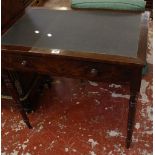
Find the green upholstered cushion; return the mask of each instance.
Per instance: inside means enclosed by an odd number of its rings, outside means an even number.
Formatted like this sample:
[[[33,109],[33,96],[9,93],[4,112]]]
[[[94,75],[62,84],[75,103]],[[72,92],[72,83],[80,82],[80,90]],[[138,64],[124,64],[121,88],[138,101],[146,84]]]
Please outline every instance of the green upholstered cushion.
[[[71,4],[72,8],[89,8],[104,9],[117,10],[121,10],[138,11],[143,11],[145,10],[145,6],[146,2],[143,0],[71,0]]]

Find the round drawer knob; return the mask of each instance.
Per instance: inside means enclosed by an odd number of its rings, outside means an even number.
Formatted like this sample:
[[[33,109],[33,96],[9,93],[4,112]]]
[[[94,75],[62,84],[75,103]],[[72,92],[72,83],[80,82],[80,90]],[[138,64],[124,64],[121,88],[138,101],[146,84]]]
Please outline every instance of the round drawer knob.
[[[26,60],[23,60],[21,63],[22,66],[26,66],[27,62]]]
[[[97,69],[94,68],[90,70],[92,71],[90,72],[92,76],[96,76],[98,73]]]

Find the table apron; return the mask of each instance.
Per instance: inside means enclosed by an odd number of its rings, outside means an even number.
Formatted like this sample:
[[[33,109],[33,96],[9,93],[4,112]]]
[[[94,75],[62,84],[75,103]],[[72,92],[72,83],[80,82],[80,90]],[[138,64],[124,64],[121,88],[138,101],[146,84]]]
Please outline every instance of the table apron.
[[[21,54],[17,55],[8,53],[2,53],[2,68],[4,69],[13,70],[17,70],[27,72],[34,72],[46,74],[51,74],[54,76],[62,76],[71,78],[75,78],[86,79],[94,81],[108,81],[110,80],[115,82],[116,81],[129,81],[132,76],[132,70],[137,68],[129,65],[125,65],[117,64],[116,65],[108,63],[102,62],[94,62],[86,60],[81,60],[62,57],[49,57],[33,56],[29,56]]]

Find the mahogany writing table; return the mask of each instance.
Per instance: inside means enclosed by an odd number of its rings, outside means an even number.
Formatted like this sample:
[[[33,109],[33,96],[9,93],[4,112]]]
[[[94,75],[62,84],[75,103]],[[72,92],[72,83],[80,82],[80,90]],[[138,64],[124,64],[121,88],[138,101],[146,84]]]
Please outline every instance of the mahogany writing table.
[[[149,13],[147,12],[117,12],[98,10],[88,11],[90,10],[74,11],[64,11],[50,10],[42,8],[30,8],[25,13],[2,37],[2,68],[8,73],[8,77],[5,82],[18,106],[23,119],[29,128],[31,128],[28,118],[22,107],[16,90],[10,76],[9,71],[14,70],[31,72],[44,73],[59,76],[84,79],[95,81],[130,82],[130,91],[129,108],[127,130],[127,136],[126,145],[129,149],[131,141],[134,124],[136,105],[136,98],[140,88],[142,73],[142,69],[145,63],[145,57],[147,45],[147,32]]]

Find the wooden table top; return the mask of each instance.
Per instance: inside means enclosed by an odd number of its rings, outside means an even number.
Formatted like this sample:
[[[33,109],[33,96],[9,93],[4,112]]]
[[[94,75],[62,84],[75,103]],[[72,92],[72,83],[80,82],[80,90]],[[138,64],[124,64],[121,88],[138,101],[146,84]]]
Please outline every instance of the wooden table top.
[[[94,11],[76,11],[70,10],[64,11],[41,9],[28,9],[23,17],[16,22],[2,37],[2,45],[16,45],[30,47],[34,47],[48,49],[58,49],[80,51],[102,53],[110,55],[117,55],[131,57],[137,57],[139,39],[140,35],[141,13],[129,13]]]

